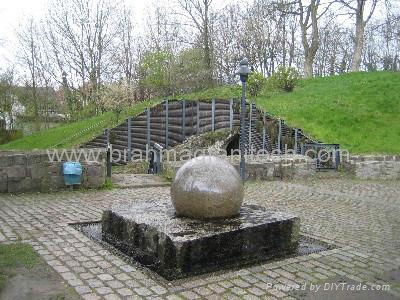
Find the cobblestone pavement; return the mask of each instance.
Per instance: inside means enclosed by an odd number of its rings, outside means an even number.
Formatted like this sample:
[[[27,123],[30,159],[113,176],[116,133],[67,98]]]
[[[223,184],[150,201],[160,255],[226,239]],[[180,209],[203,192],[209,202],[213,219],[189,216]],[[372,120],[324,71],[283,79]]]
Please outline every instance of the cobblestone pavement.
[[[118,188],[143,188],[158,187],[162,187],[169,186],[169,183],[160,177],[156,175],[150,174],[113,174],[112,179],[114,186]]]
[[[130,265],[67,225],[66,223],[99,220],[103,209],[115,202],[133,200],[142,197],[169,197],[169,188],[165,187],[114,190],[110,191],[67,192],[47,194],[0,195],[0,244],[21,240],[30,243],[51,266],[85,299],[195,299],[199,298],[216,299],[293,299],[290,292],[278,288],[297,284],[325,282],[340,275],[369,285],[389,283],[383,279],[385,272],[400,269],[400,184],[396,182],[366,182],[340,179],[303,182],[258,182],[247,184],[245,202],[263,205],[272,210],[281,210],[298,214],[302,222],[302,234],[336,244],[338,248],[315,254],[260,264],[255,266],[203,275],[178,281],[169,282],[138,266]],[[400,298],[400,282],[391,282],[390,295]]]

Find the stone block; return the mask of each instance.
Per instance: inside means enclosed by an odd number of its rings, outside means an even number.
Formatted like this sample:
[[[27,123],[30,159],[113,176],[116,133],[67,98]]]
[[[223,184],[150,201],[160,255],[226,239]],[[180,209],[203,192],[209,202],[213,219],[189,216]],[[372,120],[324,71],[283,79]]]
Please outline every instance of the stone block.
[[[42,164],[38,164],[36,163],[29,166],[28,165],[27,172],[27,176],[31,177],[33,179],[40,179],[48,175],[47,166]]]
[[[0,168],[3,168],[11,166],[14,164],[14,160],[12,156],[8,155],[1,155],[0,153]]]
[[[24,179],[17,181],[8,181],[8,187],[7,191],[10,193],[19,193],[32,191],[32,182],[31,178],[24,178]]]
[[[103,177],[104,175],[104,169],[102,165],[98,163],[90,163],[86,165],[85,164],[86,174],[89,177]]]
[[[35,189],[41,192],[48,192],[52,190],[51,188],[50,177],[47,176],[40,179],[32,179],[32,185],[38,189]],[[54,188],[53,191],[55,190]]]
[[[296,164],[293,170],[293,178],[295,179],[299,179],[310,178],[316,176],[316,171],[314,167],[313,169],[314,164],[305,163],[301,164]]]
[[[26,167],[22,165],[18,165],[14,166],[8,167],[4,169],[7,174],[8,178],[8,180],[19,181],[26,177]]]
[[[273,170],[273,178],[277,179],[279,179],[277,178],[282,179],[281,165],[275,165],[274,169]]]
[[[274,176],[274,172],[275,168],[274,164],[268,164],[267,167],[266,180],[273,180]]]
[[[105,176],[100,176],[98,177],[89,177],[84,180],[83,185],[86,188],[91,188],[95,189],[99,188],[103,186],[105,182]]]
[[[56,176],[57,177],[62,175],[62,166],[63,164],[59,162],[54,162],[52,163],[48,163],[48,168],[47,166],[48,174],[48,175],[52,176]]]
[[[272,259],[292,253],[297,250],[299,238],[300,219],[296,216],[274,212],[269,212],[263,207],[252,205],[246,205],[241,208],[239,216],[231,218],[223,218],[208,220],[199,220],[187,218],[177,218],[170,199],[154,197],[150,199],[145,197],[142,200],[116,205],[109,210],[104,211],[102,219],[102,230],[104,239],[126,253],[168,279],[175,279],[190,275],[212,271],[225,266],[229,266]]]
[[[36,164],[39,164],[43,162],[47,162],[48,160],[47,154],[35,153],[31,153],[33,154],[28,154],[26,158],[28,166]],[[43,159],[44,158],[46,159]]]
[[[266,168],[260,167],[256,167],[255,171],[256,179],[259,180],[265,180],[267,176],[266,177],[267,170]]]
[[[51,176],[49,182],[49,186],[48,186],[50,191],[56,191],[66,187],[65,183],[64,182],[64,177],[62,176]]]
[[[292,179],[294,175],[294,168],[293,164],[289,163],[285,164],[282,163],[280,167],[281,177],[283,179],[287,179],[285,180]]]
[[[25,154],[15,154],[14,156],[13,154],[14,164],[12,165],[20,165],[25,166],[27,161],[26,156]]]
[[[1,171],[0,172],[0,193],[2,193],[7,192],[8,178],[6,173]]]

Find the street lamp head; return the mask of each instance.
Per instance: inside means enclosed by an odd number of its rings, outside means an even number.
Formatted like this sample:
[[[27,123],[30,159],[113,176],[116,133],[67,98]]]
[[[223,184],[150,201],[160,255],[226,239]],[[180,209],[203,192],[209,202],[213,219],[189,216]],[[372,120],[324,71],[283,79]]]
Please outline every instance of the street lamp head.
[[[240,75],[240,79],[242,82],[246,82],[248,78],[248,76],[251,72],[251,71],[248,66],[248,60],[245,58],[243,58],[240,63],[240,65],[236,73],[238,75]]]

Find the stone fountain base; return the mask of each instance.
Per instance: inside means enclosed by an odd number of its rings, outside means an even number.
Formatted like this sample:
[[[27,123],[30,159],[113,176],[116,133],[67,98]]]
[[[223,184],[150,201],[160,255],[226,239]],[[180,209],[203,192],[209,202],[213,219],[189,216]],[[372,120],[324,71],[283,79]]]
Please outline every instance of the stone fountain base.
[[[104,211],[102,219],[102,229],[103,239],[169,280],[180,278],[195,274],[218,270],[227,266],[235,266],[285,256],[295,252],[298,246],[300,221],[298,217],[277,212],[269,212],[263,207],[252,205],[243,205],[239,216],[232,218],[209,220],[205,221],[186,218],[176,217],[170,199],[145,199],[126,204],[115,205],[109,210]]]

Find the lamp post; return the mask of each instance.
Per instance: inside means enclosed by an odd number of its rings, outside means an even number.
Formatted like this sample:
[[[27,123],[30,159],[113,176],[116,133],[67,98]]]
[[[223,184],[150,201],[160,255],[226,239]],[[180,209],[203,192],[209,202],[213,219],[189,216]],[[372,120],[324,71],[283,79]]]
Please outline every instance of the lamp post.
[[[243,181],[245,180],[245,145],[244,147],[245,139],[245,125],[246,103],[246,84],[248,77],[251,72],[248,66],[248,62],[245,57],[240,63],[239,68],[235,74],[240,75],[240,80],[242,83],[242,94],[241,101],[240,124],[240,152],[241,157],[240,162],[240,175]]]

